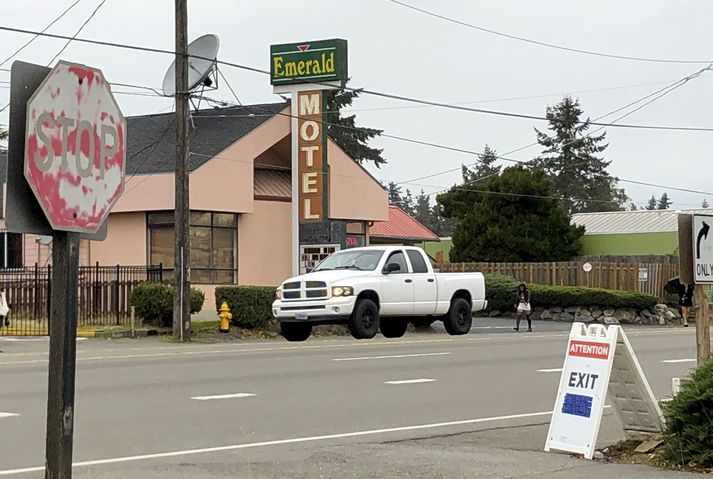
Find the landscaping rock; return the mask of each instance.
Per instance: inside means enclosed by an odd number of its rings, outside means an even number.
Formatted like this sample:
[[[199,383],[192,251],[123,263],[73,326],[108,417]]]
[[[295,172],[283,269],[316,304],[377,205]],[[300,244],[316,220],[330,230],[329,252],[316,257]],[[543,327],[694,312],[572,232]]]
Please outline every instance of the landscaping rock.
[[[659,325],[666,325],[666,323],[667,323],[665,318],[661,317],[659,319]]]
[[[554,306],[550,308],[550,311],[553,313],[558,313],[556,314],[562,313],[563,309],[563,308],[558,306]]]
[[[620,323],[629,324],[633,322],[635,318],[635,314],[632,314],[630,310],[626,309],[617,309],[613,315]]]
[[[573,307],[568,307],[563,310],[567,312],[567,313],[574,314],[580,311],[581,309],[580,307],[576,307],[572,306]]]
[[[612,308],[607,308],[603,310],[603,315],[609,317],[614,316],[615,310]]]
[[[603,320],[605,325],[617,325],[621,323],[614,317],[612,316],[605,316]]]
[[[553,318],[552,313],[550,312],[551,311],[546,309],[541,313],[540,318],[542,320],[552,320]]]
[[[670,311],[667,311],[660,315],[661,318],[664,318],[670,320],[676,319],[676,315]]]
[[[551,318],[551,320],[556,321],[561,321],[561,313],[555,313],[550,310]]]
[[[497,317],[501,315],[501,312],[497,310],[492,310],[494,311],[490,311],[489,316],[492,317]]]
[[[593,307],[590,311],[592,316],[594,319],[598,319],[603,316],[603,314],[602,310],[597,307]]]
[[[645,309],[640,313],[647,318],[650,318],[652,315],[651,311]]]
[[[568,312],[564,312],[560,314],[560,319],[561,321],[572,322],[574,321],[574,315],[573,315]]]
[[[657,311],[666,311],[668,308],[668,306],[664,304],[656,304],[654,308]]]

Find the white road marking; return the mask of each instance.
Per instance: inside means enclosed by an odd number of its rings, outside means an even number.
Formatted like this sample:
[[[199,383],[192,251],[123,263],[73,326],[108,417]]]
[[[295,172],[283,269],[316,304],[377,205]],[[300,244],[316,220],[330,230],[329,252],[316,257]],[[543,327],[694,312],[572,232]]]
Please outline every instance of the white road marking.
[[[73,467],[82,467],[122,463],[182,456],[255,448],[347,438],[369,436],[398,432],[430,429],[509,420],[552,415],[551,411],[508,415],[437,423],[359,431],[327,435],[302,437],[287,439],[213,447],[197,449],[191,449],[167,452],[86,461],[73,463]],[[44,466],[38,466],[16,469],[0,470],[0,476],[5,476],[44,471]]]
[[[670,359],[668,360],[663,360],[660,362],[665,363],[681,363],[696,362],[696,359]]]
[[[385,384],[396,385],[410,384],[427,383],[434,382],[437,380],[433,379],[422,378],[418,379],[404,380],[386,381]]]
[[[15,417],[19,416],[19,414],[6,412],[0,412],[0,419],[5,418],[11,417]]]
[[[409,354],[395,355],[373,356],[360,357],[338,358],[332,359],[332,361],[354,361],[367,360],[390,359],[407,358],[418,357],[437,356],[441,356],[450,355],[450,352],[438,352],[434,353],[419,353]]]
[[[229,399],[238,398],[243,398],[256,396],[256,394],[248,393],[237,393],[233,394],[218,395],[208,396],[200,396],[192,397],[189,399],[202,401],[211,400]]]
[[[0,341],[15,342],[48,342],[50,337],[46,336],[44,337],[0,337]],[[84,341],[88,338],[83,337],[79,337],[75,339],[78,341]]]
[[[563,368],[553,368],[551,369],[540,369],[536,371],[538,372],[545,373],[549,373],[562,372],[563,370]]]

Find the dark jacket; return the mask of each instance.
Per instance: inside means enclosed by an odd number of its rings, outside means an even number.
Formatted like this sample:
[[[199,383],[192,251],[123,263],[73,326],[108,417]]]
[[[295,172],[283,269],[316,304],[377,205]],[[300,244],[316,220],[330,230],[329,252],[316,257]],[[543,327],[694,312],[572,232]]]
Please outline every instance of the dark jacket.
[[[692,285],[685,286],[681,285],[678,292],[679,300],[679,306],[693,307],[693,302],[694,286]]]
[[[516,293],[516,303],[524,302],[529,304],[530,300],[530,293],[526,286],[527,285],[521,284],[518,288],[518,289]],[[521,293],[520,288],[522,286],[524,286],[524,289]],[[524,298],[521,298],[520,294],[523,294]]]

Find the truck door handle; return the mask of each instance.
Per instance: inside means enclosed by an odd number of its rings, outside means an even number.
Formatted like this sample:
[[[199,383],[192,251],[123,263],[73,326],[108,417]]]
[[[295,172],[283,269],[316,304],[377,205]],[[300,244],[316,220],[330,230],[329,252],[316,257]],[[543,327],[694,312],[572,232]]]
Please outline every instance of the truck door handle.
[[[412,283],[412,279],[405,279],[404,281],[407,283]]]
[[[429,278],[426,280],[430,283],[433,283],[435,280],[433,278]]]

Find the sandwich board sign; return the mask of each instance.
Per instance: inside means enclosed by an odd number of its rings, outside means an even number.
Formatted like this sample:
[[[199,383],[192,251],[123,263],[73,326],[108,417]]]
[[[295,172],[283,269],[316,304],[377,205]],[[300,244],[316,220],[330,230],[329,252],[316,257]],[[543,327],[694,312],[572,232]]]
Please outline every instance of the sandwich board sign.
[[[608,396],[627,433],[653,433],[661,430],[661,413],[625,334],[619,326],[592,325],[588,327],[582,323],[574,323],[571,330],[561,378],[545,446],[545,451],[558,450],[582,454],[588,459],[592,459],[606,400]]]

